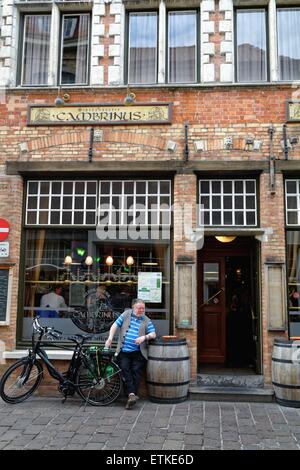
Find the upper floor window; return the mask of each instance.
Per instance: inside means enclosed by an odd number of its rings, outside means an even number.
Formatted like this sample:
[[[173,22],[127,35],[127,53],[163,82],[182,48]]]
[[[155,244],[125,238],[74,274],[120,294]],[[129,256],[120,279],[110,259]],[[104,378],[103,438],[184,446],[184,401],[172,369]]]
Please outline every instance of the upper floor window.
[[[157,54],[158,28],[157,13],[153,12],[142,12],[138,13],[130,13],[129,18],[129,34],[128,57],[128,79],[129,83],[141,84],[156,83],[157,79]]]
[[[267,81],[267,46],[266,23],[266,11],[263,9],[238,9],[236,12],[236,28],[237,82],[250,82]]]
[[[83,14],[79,15],[64,15],[63,20],[62,51],[61,76],[61,84],[86,84],[88,80],[88,63],[89,41],[89,20],[90,18],[88,14]]]
[[[50,39],[51,15],[25,15],[24,20],[23,60],[22,63],[22,85],[47,85],[48,81],[49,63]]]
[[[196,73],[197,53],[197,15],[196,11],[171,11],[168,15],[168,81],[171,83],[191,83],[196,81],[197,77]]]
[[[299,46],[300,42],[300,8],[279,8],[277,11],[278,48],[279,66],[279,76],[280,80],[300,80],[300,50]]]
[[[133,84],[152,84],[158,82],[158,69],[164,73],[166,70],[165,79],[166,83],[196,83],[198,76],[197,68],[198,44],[198,14],[197,10],[173,10],[168,12],[166,23],[162,22],[158,12],[129,12],[128,35],[128,83]],[[158,50],[159,46],[162,52],[161,57],[165,57],[165,61],[161,58],[159,63]],[[161,37],[162,43],[158,43]]]
[[[57,77],[58,84],[69,84],[82,85],[88,83],[89,48],[90,26],[90,15],[86,13],[83,14],[73,14],[63,15],[61,25],[61,35],[55,35],[51,33],[52,23],[51,18],[51,14],[29,14],[24,16],[23,43],[21,53],[21,85],[28,86],[48,85],[53,80],[53,76]],[[60,43],[60,53],[54,54],[54,56],[60,57],[60,65],[50,59],[50,51],[58,48]]]

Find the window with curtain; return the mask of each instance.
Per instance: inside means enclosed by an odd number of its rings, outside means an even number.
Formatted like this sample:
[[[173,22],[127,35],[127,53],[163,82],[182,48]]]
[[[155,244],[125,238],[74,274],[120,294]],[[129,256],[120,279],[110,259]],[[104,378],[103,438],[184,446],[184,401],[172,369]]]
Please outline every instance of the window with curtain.
[[[129,32],[128,55],[128,82],[136,84],[148,84],[157,82],[157,54],[158,32],[158,27],[157,12],[138,12],[138,13],[129,13]]]
[[[47,85],[48,81],[49,60],[50,38],[51,15],[24,15],[24,33],[23,46],[22,69],[22,85]]]
[[[173,11],[168,13],[168,82],[173,83],[191,83],[196,81],[197,46],[197,11]]]
[[[266,11],[263,9],[238,9],[236,12],[236,40],[237,72],[237,82],[252,82],[267,81],[267,45],[266,22]]]
[[[300,8],[283,8],[277,10],[277,21],[278,43],[279,72],[280,80],[300,80],[300,46],[299,48],[300,40]]]
[[[86,84],[88,80],[88,66],[89,44],[89,36],[90,18],[89,14],[81,14],[79,15],[64,15],[63,20],[62,48],[61,69],[61,84]]]

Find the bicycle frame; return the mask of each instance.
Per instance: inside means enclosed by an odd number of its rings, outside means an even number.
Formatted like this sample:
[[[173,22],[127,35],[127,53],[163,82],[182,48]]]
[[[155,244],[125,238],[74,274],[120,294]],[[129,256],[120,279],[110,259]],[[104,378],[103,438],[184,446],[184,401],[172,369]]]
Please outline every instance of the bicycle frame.
[[[48,343],[42,340],[42,334],[41,332],[38,339],[35,343],[34,336],[33,334],[32,339],[32,348],[29,352],[29,357],[32,358],[33,363],[37,355],[46,366],[50,376],[61,383],[65,382],[66,380],[70,383],[76,388],[75,379],[75,375],[80,365],[82,357],[81,352],[82,354],[83,344],[76,343],[75,349],[73,350],[73,354],[68,367],[67,373],[63,374],[56,369],[54,365],[50,361],[46,352],[41,346],[42,341],[45,345]],[[63,347],[62,349],[71,350],[71,348]]]

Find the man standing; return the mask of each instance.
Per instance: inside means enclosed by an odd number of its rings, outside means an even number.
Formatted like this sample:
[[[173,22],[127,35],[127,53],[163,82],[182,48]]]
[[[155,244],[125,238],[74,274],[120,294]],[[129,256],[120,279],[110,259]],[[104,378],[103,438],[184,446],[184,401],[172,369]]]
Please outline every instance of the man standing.
[[[120,329],[116,353],[119,354],[118,358],[120,367],[123,373],[128,395],[128,398],[125,409],[129,409],[134,406],[138,398],[137,394],[143,370],[147,360],[147,347],[149,339],[155,339],[156,335],[154,326],[150,319],[145,314],[145,303],[142,299],[137,299],[132,302],[132,309],[125,310],[112,325],[110,329],[109,336],[104,346],[110,348],[114,336],[118,328]]]

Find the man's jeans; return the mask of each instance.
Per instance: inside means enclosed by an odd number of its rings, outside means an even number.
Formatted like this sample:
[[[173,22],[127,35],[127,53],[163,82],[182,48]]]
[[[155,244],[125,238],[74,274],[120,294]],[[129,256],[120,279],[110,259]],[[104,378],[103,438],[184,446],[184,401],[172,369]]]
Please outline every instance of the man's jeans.
[[[143,356],[140,351],[135,351],[133,352],[120,352],[118,358],[118,363],[122,371],[125,382],[127,393],[128,394],[132,393],[137,394],[143,370],[146,363],[146,359]]]

